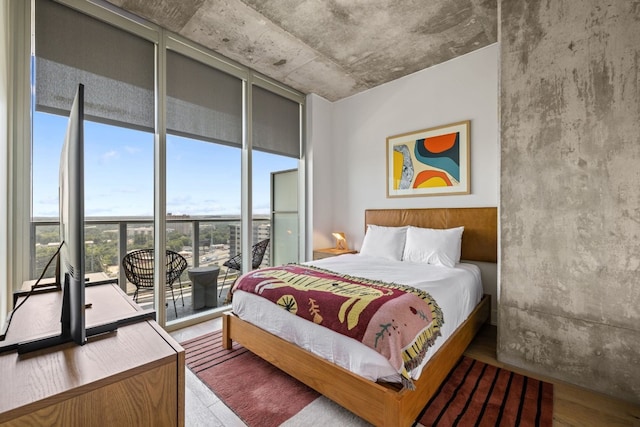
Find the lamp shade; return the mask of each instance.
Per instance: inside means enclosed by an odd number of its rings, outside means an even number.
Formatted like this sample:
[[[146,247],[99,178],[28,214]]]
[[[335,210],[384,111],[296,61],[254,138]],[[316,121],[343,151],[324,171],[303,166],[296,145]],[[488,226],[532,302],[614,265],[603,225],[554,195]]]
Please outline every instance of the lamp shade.
[[[336,240],[336,249],[348,250],[347,242],[346,240],[345,233],[343,232],[333,232],[332,234],[333,236]]]

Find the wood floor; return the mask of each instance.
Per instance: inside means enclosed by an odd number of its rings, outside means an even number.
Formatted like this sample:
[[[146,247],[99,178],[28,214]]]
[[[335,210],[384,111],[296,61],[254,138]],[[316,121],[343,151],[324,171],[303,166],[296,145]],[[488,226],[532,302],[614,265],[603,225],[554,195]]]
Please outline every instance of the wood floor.
[[[605,426],[640,426],[640,406],[635,405],[577,387],[506,366],[496,361],[496,327],[488,325],[482,329],[465,353],[467,355],[483,362],[506,368],[538,379],[554,383],[554,426],[600,427]],[[185,426],[208,426],[241,427],[246,425],[228,408],[193,374],[187,368],[186,377],[186,420]],[[219,318],[170,333],[179,342],[210,332],[221,327],[221,319]]]
[[[615,399],[549,378],[533,374],[502,364],[496,360],[496,341],[497,331],[495,326],[486,325],[478,334],[465,353],[467,355],[483,362],[508,369],[537,379],[546,381],[554,384],[554,426],[592,426],[596,427],[613,426],[640,426],[640,406],[635,405]]]

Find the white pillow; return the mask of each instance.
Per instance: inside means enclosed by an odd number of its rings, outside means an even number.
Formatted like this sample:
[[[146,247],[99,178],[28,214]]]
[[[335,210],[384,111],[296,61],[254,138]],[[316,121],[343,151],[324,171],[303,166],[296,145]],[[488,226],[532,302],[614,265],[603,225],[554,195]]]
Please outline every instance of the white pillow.
[[[410,226],[406,233],[406,241],[403,254],[403,261],[416,262],[453,267],[460,261],[461,251],[461,241],[464,227],[460,227],[449,229],[434,229],[414,227]]]
[[[405,238],[407,227],[388,227],[373,225],[368,225],[367,229],[360,252],[363,255],[386,258],[387,259],[401,261],[405,243]]]

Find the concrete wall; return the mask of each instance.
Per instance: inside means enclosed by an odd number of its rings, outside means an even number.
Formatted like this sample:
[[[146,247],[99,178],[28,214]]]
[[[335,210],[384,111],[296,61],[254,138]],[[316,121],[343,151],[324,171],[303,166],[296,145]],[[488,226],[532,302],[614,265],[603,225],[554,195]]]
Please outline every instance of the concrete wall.
[[[640,140],[640,3],[636,1],[558,1],[502,0],[501,5],[501,264],[498,359],[507,363],[640,403]]]

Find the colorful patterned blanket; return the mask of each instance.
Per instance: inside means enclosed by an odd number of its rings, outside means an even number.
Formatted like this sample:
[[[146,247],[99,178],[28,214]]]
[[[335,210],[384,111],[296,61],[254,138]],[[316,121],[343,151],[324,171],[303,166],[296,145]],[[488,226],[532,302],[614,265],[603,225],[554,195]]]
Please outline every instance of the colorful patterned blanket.
[[[283,266],[259,269],[241,276],[234,285],[233,291],[240,290],[256,294],[272,301],[291,313],[359,341],[386,357],[401,376],[403,386],[413,390],[414,386],[409,372],[420,364],[427,350],[440,334],[440,329],[444,322],[441,309],[429,294],[416,288],[349,276],[310,266],[291,264]]]

